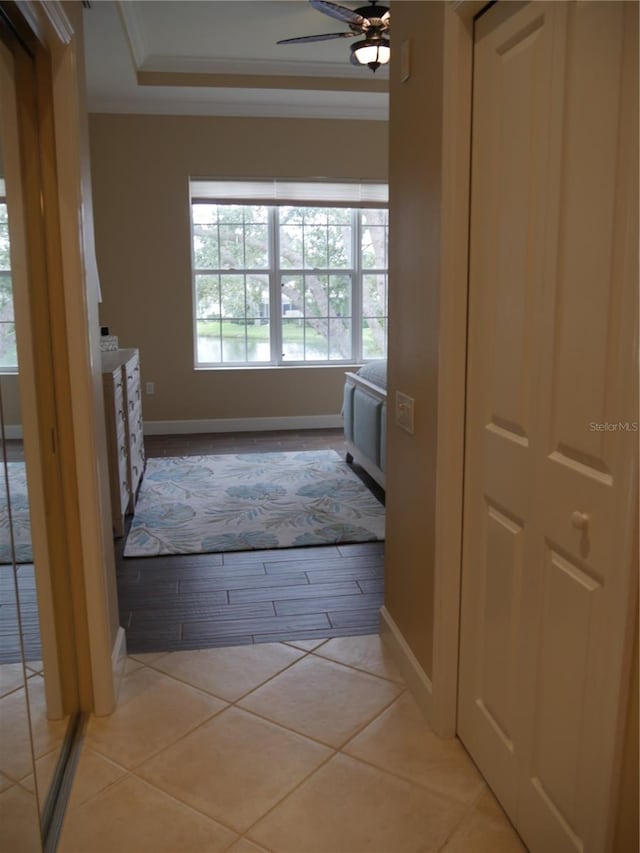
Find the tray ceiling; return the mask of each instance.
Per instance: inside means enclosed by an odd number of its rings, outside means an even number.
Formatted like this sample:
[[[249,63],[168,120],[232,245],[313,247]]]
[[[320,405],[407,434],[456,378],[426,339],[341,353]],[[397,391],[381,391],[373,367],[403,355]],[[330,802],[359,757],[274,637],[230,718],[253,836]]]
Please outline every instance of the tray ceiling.
[[[384,68],[374,74],[367,68],[356,68],[349,63],[349,39],[295,45],[276,45],[278,39],[310,34],[345,31],[347,26],[315,11],[305,0],[128,0],[94,0],[84,14],[89,109],[94,112],[341,118],[386,120],[388,112],[388,69]],[[353,9],[362,4],[344,3]]]

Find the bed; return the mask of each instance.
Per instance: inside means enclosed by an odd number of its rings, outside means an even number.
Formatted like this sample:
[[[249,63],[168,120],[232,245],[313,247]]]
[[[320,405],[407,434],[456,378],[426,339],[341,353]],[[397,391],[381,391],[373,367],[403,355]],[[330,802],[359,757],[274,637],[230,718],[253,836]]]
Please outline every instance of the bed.
[[[361,466],[381,487],[385,489],[386,445],[386,423],[387,365],[386,360],[376,360],[367,363],[356,372],[346,372],[345,377],[343,409],[345,443],[347,450],[347,462],[354,462]]]

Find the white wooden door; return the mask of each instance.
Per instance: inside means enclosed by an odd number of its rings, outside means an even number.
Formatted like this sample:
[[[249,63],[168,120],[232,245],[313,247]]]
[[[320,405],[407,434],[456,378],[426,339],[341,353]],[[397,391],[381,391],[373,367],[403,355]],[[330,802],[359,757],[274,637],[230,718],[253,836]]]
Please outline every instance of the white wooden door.
[[[635,592],[633,521],[637,510],[637,12],[636,3],[602,2],[497,3],[476,22],[474,62],[467,421],[458,733],[532,851],[606,851],[616,770],[620,702],[624,698]]]

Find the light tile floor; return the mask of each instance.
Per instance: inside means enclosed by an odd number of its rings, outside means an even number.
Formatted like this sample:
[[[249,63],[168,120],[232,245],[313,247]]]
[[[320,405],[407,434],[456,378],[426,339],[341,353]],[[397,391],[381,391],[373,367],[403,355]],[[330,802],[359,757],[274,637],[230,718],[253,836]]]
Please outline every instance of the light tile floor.
[[[346,638],[144,655],[130,657],[117,711],[111,717],[90,719],[59,847],[59,853],[205,853],[216,851],[240,853],[400,853],[404,851],[444,851],[448,853],[514,853],[525,849],[460,743],[434,736],[377,635]]]
[[[42,661],[29,661],[23,671],[22,664],[0,664],[0,852],[27,853],[40,850],[39,809],[33,772],[34,759],[36,769],[40,802],[44,802],[67,728],[68,719],[51,721],[47,720]]]

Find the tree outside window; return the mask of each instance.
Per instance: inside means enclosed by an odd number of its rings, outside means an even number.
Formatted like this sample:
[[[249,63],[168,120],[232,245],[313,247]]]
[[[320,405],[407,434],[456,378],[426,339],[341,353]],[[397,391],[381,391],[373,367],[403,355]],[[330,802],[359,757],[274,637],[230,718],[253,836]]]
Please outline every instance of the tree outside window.
[[[349,362],[386,356],[388,211],[384,209],[285,205],[280,206],[228,204],[195,199],[192,204],[192,225],[196,350],[196,366],[216,366],[222,364],[276,364]]]
[[[14,371],[17,367],[17,353],[11,272],[8,218],[6,199],[0,196],[0,370],[9,370]]]

